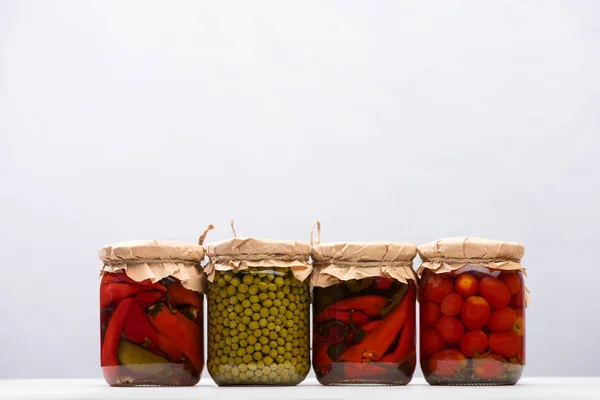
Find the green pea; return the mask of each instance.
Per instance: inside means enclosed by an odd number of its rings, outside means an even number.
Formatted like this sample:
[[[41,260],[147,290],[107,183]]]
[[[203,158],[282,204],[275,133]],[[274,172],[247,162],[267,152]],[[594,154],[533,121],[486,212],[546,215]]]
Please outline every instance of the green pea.
[[[269,299],[269,297],[267,293],[262,292],[262,293],[259,294],[259,299],[260,301],[264,301],[268,299]]]
[[[268,286],[265,282],[261,282],[257,284],[258,288],[261,292],[266,292],[268,290]]]
[[[241,320],[242,324],[243,324],[247,326],[250,324],[251,320],[249,317],[250,316],[244,315]],[[244,309],[244,313],[245,315],[245,311]]]
[[[255,276],[253,280],[253,284],[258,285],[261,281],[261,279],[257,276]]]
[[[299,346],[298,339],[294,339],[292,342],[292,346],[294,347],[298,347]]]
[[[274,284],[278,287],[282,287],[284,284],[284,280],[283,278],[278,276],[279,277],[274,278]]]
[[[263,307],[265,307],[269,308],[273,305],[273,301],[269,299],[267,299],[262,302]]]
[[[222,288],[226,286],[227,284],[227,282],[222,277],[217,280],[217,286]]]
[[[276,325],[272,322],[269,322],[267,326],[267,329],[272,330],[270,331],[274,330]]]
[[[247,340],[250,345],[252,345],[256,343],[257,342],[257,338],[254,336],[248,336]]]
[[[269,343],[269,340],[267,336],[261,336],[259,339],[259,343],[262,343],[260,344],[265,345]]]
[[[251,305],[251,311],[257,313],[255,312],[259,312],[261,308],[262,308],[260,304],[255,303]]]
[[[293,349],[292,343],[288,342],[284,345],[286,351],[289,352]]]
[[[261,328],[265,328],[268,324],[268,323],[267,319],[263,318],[262,317],[259,321],[259,325]]]
[[[287,321],[286,324],[286,325],[288,328],[292,328],[294,325],[294,321],[291,319]]]
[[[246,365],[247,363],[243,364],[240,364],[238,367],[241,372],[245,372],[248,371],[248,365]],[[251,356],[250,359],[248,362],[248,363],[252,361]],[[242,362],[244,362],[243,360],[242,358]]]
[[[285,312],[285,315],[287,319],[292,319],[294,316],[293,312],[288,310],[288,311]]]
[[[270,324],[270,322],[274,322],[275,321],[275,317],[270,315],[267,318],[267,320]]]
[[[225,305],[221,303],[220,302],[217,306],[217,310],[220,311],[224,311],[225,309]]]
[[[285,337],[289,334],[288,333],[286,329],[282,329],[279,333],[279,337],[280,336],[284,338],[287,338]]]
[[[278,354],[277,350],[273,349],[271,349],[268,354],[269,354],[269,355],[272,359],[276,358]]]
[[[292,351],[292,355],[294,356],[298,356],[300,352],[301,351],[297,348],[294,348]]]
[[[247,285],[242,283],[242,284],[239,285],[238,290],[241,293],[247,293],[248,291],[248,287]]]
[[[250,345],[246,347],[246,354],[252,354],[255,350],[255,349],[254,345]]]
[[[247,347],[248,343],[247,340],[243,339],[241,339],[239,343],[240,347],[244,347],[243,348]]]
[[[261,317],[259,313],[254,313],[252,316],[252,320],[255,321],[257,321],[261,319]]]
[[[275,359],[278,364],[282,364],[283,363],[285,359],[284,359],[283,355],[279,354],[281,355],[277,355]]]
[[[252,355],[248,354],[245,354],[243,357],[243,361],[246,365],[247,364],[251,362],[253,358]],[[249,366],[248,367],[249,369]]]
[[[270,312],[271,315],[276,316],[279,314],[279,309],[276,307],[271,307],[268,312]]]
[[[263,374],[262,371],[257,369],[258,370],[254,371],[255,377],[260,377],[258,378],[262,377]],[[257,354],[259,354],[258,352]]]
[[[229,327],[232,328],[232,329],[237,327],[237,323],[235,321],[231,321],[229,324]]]
[[[256,321],[251,321],[248,325],[249,329],[253,331],[259,328],[259,323]]]
[[[272,340],[273,340],[277,339],[278,335],[277,332],[273,331],[271,331],[268,333],[268,337]]]
[[[252,275],[250,274],[245,274],[243,277],[243,283],[247,285],[251,285],[252,284],[254,279]]]
[[[268,292],[268,298],[272,300],[276,299],[276,295],[275,292]]]
[[[253,285],[248,288],[248,293],[251,295],[257,295],[255,294],[259,293],[259,289],[258,289],[257,285]]]
[[[251,295],[249,298],[250,302],[253,303],[259,303],[260,300],[259,296],[255,295]]]
[[[295,306],[296,296],[294,294],[290,294],[289,293],[288,298],[291,304],[290,305],[291,307],[293,304],[295,308]]]
[[[242,357],[246,354],[245,349],[246,348],[238,348],[237,351],[237,356]]]
[[[275,279],[275,275],[271,274],[268,274],[267,276],[267,280],[269,281],[273,281]]]
[[[258,352],[253,353],[253,359],[257,361],[262,359],[262,353],[257,351]]]
[[[287,360],[291,360],[292,359],[292,355],[291,352],[287,352],[284,354],[284,358]]]
[[[247,308],[245,308],[244,311],[244,315],[249,317],[252,316],[253,312],[251,309]]]
[[[253,335],[258,338],[262,336],[262,331],[259,329],[257,329],[253,331]]]
[[[267,345],[263,345],[261,351],[263,352],[261,353],[268,354],[270,352],[271,348]]]
[[[285,286],[282,290],[285,295],[288,295],[290,292],[290,288],[289,286]]]
[[[285,298],[285,294],[281,291],[277,292],[276,295],[277,299],[282,300]]]
[[[270,332],[269,331],[267,328],[264,328],[261,330],[262,336],[268,337]]]
[[[259,279],[260,277],[261,279],[266,277],[266,273],[264,272],[259,272],[258,275]]]
[[[232,296],[236,294],[236,290],[235,287],[231,286],[228,286],[227,289],[227,295],[230,296]],[[225,302],[225,298],[223,301]],[[227,296],[223,296],[226,297],[228,297]]]
[[[241,281],[238,277],[234,277],[231,281],[230,284],[235,287],[238,287],[240,285]]]

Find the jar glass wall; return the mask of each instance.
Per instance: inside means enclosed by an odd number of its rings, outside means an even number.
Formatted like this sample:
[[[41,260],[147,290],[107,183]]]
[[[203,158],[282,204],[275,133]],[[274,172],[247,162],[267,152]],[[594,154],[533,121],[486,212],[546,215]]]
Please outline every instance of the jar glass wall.
[[[155,385],[168,386],[191,386],[197,384],[204,365],[203,350],[203,297],[201,293],[184,288],[178,279],[169,276],[153,284],[148,280],[136,282],[123,272],[118,273],[104,273],[100,287],[101,341],[101,359],[102,371],[107,383],[113,386]]]
[[[310,304],[308,283],[295,279],[290,268],[266,267],[253,267],[240,271],[215,271],[215,275],[208,288],[208,352],[207,367],[212,378],[219,386],[236,385],[296,385],[304,380],[310,369],[310,357],[309,340],[310,336],[309,313]]]
[[[429,270],[423,272],[419,290],[420,312],[420,359],[422,371],[428,383],[435,385],[513,385],[520,379],[525,363],[525,293],[523,275],[521,271],[502,271],[476,265],[467,265],[451,272],[437,274]]]
[[[347,280],[328,287],[314,287],[313,322],[313,366],[318,380],[322,385],[367,384],[406,385],[412,378],[416,365],[415,342],[416,329],[415,318],[416,285],[413,279],[404,284],[393,278],[374,277],[370,278]]]

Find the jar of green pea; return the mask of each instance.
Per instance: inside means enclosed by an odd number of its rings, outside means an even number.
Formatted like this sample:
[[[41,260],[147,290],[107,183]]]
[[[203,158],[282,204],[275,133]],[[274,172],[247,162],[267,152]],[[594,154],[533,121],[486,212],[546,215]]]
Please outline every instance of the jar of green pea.
[[[309,313],[310,303],[307,279],[311,271],[309,260],[310,247],[307,242],[279,241],[237,237],[229,240],[209,245],[207,251],[210,261],[205,270],[208,276],[208,346],[207,369],[218,386],[237,385],[278,385],[293,386],[304,380],[310,369],[310,336]]]

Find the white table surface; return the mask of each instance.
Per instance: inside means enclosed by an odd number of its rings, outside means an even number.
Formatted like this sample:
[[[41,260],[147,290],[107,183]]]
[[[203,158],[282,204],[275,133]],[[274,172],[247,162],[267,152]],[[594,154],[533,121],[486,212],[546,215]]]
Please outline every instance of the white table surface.
[[[421,378],[415,378],[408,386],[400,387],[384,386],[380,387],[366,386],[322,387],[315,379],[308,379],[297,387],[235,387],[217,388],[209,378],[204,380],[194,387],[182,388],[150,388],[146,387],[132,388],[110,388],[102,379],[42,380],[8,380],[0,381],[0,399],[14,400],[29,399],[108,399],[112,400],[125,399],[188,399],[201,400],[210,399],[277,400],[340,400],[344,399],[373,400],[380,398],[394,400],[434,400],[470,400],[494,399],[503,400],[600,399],[600,378],[524,378],[515,386],[473,387],[431,387]]]

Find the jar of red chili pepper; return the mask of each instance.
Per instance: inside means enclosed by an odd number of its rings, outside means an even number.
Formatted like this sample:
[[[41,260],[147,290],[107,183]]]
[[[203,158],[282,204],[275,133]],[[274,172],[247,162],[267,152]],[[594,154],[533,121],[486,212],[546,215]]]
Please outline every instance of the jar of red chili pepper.
[[[469,237],[443,239],[418,246],[418,251],[423,263],[417,272],[422,275],[419,294],[420,310],[420,353],[421,367],[427,382],[433,385],[513,385],[520,379],[525,363],[525,309],[527,289],[524,284],[525,268],[519,263],[524,253],[524,245],[516,243]]]
[[[158,385],[172,386],[192,386],[199,382],[204,363],[203,346],[203,290],[204,280],[200,264],[204,257],[203,247],[199,245],[169,241],[141,240],[108,245],[99,250],[99,255],[104,264],[101,272],[100,301],[101,323],[101,366],[106,382],[112,386]]]
[[[324,385],[361,384],[406,385],[412,378],[416,363],[415,338],[416,334],[415,317],[417,277],[411,266],[416,253],[416,246],[410,243],[388,242],[353,243],[320,243],[320,224],[316,221],[317,241],[313,244],[311,254],[314,270],[311,280],[313,292],[313,365],[318,381]]]
[[[204,268],[208,276],[208,346],[207,369],[213,379],[219,386],[239,385],[295,385],[304,380],[310,369],[310,356],[309,343],[310,335],[309,316],[310,302],[307,278],[312,270],[309,260],[310,248],[308,242],[280,241],[235,237],[229,240],[208,245],[207,252],[211,262]]]

